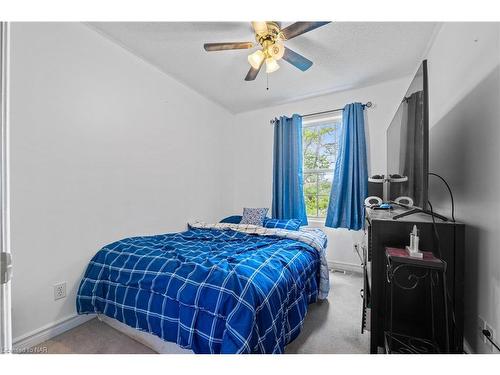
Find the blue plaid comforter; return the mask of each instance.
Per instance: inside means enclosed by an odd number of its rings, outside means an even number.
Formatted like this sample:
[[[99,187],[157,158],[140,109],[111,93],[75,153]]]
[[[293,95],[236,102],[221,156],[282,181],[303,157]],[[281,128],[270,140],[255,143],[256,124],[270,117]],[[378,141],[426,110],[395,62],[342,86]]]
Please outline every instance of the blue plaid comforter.
[[[299,334],[309,303],[316,301],[320,271],[320,252],[308,244],[292,239],[276,236],[250,234],[226,228],[222,230],[190,227],[186,232],[124,239],[105,246],[91,260],[79,288],[77,296],[77,310],[79,314],[102,313],[137,329],[146,331],[198,353],[283,353],[285,346]]]

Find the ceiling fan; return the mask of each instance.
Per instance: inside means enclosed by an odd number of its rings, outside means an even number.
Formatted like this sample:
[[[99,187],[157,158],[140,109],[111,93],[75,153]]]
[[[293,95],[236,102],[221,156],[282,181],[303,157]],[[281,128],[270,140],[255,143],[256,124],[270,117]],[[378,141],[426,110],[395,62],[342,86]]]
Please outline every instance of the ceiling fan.
[[[245,78],[246,81],[251,81],[255,79],[264,63],[266,64],[266,73],[271,73],[279,69],[278,60],[282,59],[286,61],[302,71],[305,71],[311,67],[313,62],[296,52],[284,46],[284,42],[298,36],[313,30],[330,22],[295,22],[281,30],[281,22],[269,21],[253,21],[252,26],[255,34],[255,38],[261,48],[249,55],[248,58],[251,67]],[[255,46],[253,42],[227,42],[225,43],[204,43],[204,49],[208,52],[240,49],[249,49]]]

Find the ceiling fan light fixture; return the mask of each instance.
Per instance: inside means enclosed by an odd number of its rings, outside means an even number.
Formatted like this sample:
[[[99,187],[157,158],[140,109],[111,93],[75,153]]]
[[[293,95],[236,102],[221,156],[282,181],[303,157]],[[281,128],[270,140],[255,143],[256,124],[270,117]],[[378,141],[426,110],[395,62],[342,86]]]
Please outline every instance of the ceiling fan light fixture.
[[[264,60],[265,56],[264,52],[262,50],[258,50],[248,56],[248,61],[253,68],[258,70],[261,65],[263,60]]]
[[[276,60],[278,60],[282,58],[284,54],[285,50],[284,45],[281,43],[272,43],[267,49],[268,55]]]
[[[270,57],[266,59],[266,73],[272,73],[279,69],[279,65],[274,58]]]

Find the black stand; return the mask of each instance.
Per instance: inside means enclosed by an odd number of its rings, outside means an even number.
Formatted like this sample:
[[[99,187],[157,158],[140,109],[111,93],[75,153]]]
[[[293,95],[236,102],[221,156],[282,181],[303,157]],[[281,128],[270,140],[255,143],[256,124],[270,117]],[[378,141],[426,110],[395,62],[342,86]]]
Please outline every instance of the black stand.
[[[418,208],[414,208],[409,211],[393,216],[393,220],[397,220],[397,219],[411,215],[418,213],[421,213],[429,215],[440,219],[446,222],[448,220],[446,217],[436,213],[426,210]]]
[[[424,252],[422,259],[410,257],[404,249],[386,248],[385,252],[386,258],[387,281],[389,289],[389,305],[388,328],[384,333],[386,354],[415,354],[450,353],[449,344],[449,327],[446,292],[446,264],[443,260],[436,258],[429,252]],[[410,291],[416,289],[420,283],[429,288],[431,321],[431,337],[420,337],[394,332],[393,328],[394,316],[394,302],[395,286],[404,291]],[[441,321],[436,317],[437,313],[442,311],[435,306],[435,290],[440,283],[443,292],[442,300],[445,336],[443,348],[439,347],[437,340],[436,327]],[[403,274],[398,280],[397,276],[402,270]],[[416,304],[420,303],[419,299],[413,299]]]

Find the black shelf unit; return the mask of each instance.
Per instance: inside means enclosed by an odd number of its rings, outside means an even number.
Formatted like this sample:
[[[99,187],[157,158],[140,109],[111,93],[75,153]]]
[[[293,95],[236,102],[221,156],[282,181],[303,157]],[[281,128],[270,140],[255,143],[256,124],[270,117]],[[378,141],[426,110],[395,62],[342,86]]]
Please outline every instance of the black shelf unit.
[[[366,209],[365,242],[363,246],[363,256],[366,260],[363,265],[365,282],[363,293],[362,330],[364,332],[369,331],[370,337],[370,353],[375,354],[385,347],[385,325],[387,317],[385,304],[386,298],[386,287],[384,282],[386,275],[385,246],[404,248],[409,242],[409,235],[415,223],[420,231],[420,247],[433,251],[434,243],[432,218],[427,215],[417,214],[394,220],[393,217],[406,211],[402,207],[388,211]],[[461,223],[446,222],[436,219],[436,226],[440,239],[441,257],[448,265],[446,274],[448,294],[450,298],[448,302],[449,322],[449,347],[451,353],[463,353],[463,326],[464,256],[465,226]],[[426,329],[427,322],[423,318],[428,307],[424,303],[420,308],[414,311],[412,315],[399,314],[395,322],[398,333],[409,336],[419,336],[419,332]],[[395,297],[401,305],[409,305],[417,298],[425,299],[424,290],[418,289],[409,294],[397,293]],[[438,339],[442,341],[445,334],[443,328],[438,331]]]

